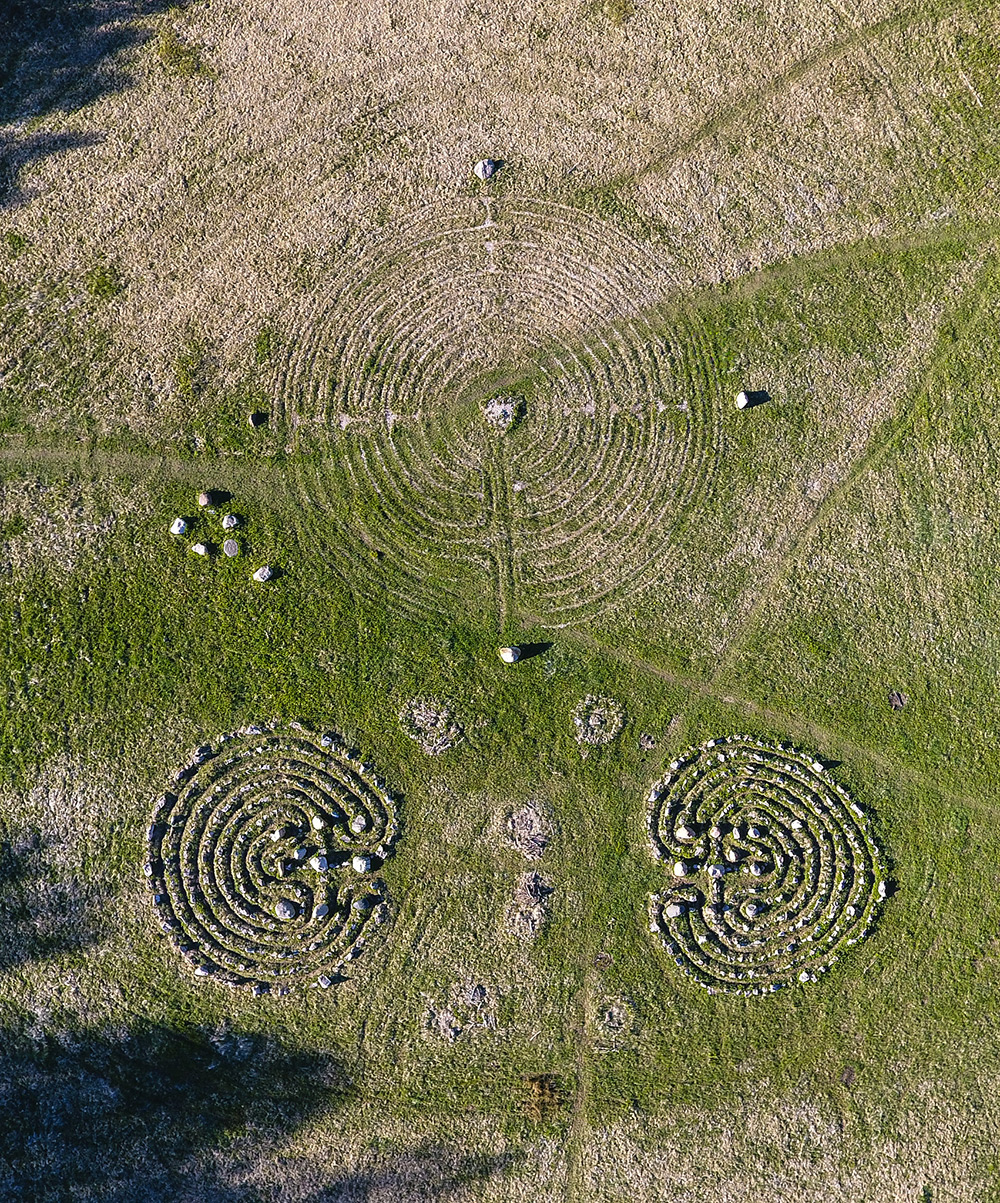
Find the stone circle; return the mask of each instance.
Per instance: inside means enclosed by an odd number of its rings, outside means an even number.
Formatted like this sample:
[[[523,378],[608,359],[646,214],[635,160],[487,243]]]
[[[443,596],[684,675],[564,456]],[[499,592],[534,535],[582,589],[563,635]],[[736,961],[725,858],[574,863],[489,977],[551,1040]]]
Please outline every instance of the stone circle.
[[[597,746],[609,744],[621,732],[624,722],[624,712],[620,704],[613,698],[601,696],[588,695],[577,705],[572,714],[572,721],[574,728],[574,736],[578,743]]]
[[[316,736],[296,723],[283,727],[250,727],[201,748],[154,806],[145,871],[163,930],[187,958],[197,976],[262,992],[286,993],[290,986],[316,984],[322,974],[333,981],[363,949],[369,925],[380,926],[389,918],[389,901],[377,870],[391,849],[399,827],[396,802],[380,780],[348,753],[336,735]]]
[[[399,713],[399,721],[404,732],[419,745],[427,755],[439,755],[454,748],[464,740],[464,730],[449,702],[431,697],[417,697],[406,702]]]
[[[812,755],[788,746],[739,735],[717,739],[692,749],[672,763],[668,775],[650,790],[648,828],[654,856],[669,865],[674,884],[650,898],[650,929],[681,970],[711,992],[757,996],[797,982],[816,981],[846,949],[868,934],[885,891],[880,854],[863,811]]]

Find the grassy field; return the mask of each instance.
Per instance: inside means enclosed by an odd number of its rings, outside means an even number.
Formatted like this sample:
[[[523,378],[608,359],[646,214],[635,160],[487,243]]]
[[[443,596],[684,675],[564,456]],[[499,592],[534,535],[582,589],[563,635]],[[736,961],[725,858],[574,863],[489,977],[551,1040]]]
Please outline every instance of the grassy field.
[[[587,3],[395,5],[52,0],[11,6],[9,46],[0,52],[0,656],[0,1200],[467,1201],[929,1203],[1000,1200],[1000,1064],[994,1019],[1000,960],[997,805],[1000,413],[1000,279],[996,219],[1000,8],[972,3]],[[153,807],[200,747],[249,725],[294,722],[342,736],[398,800],[400,834],[382,869],[392,917],[333,987],[262,996],[197,978],[162,930],[143,868]],[[687,748],[737,733],[802,749],[861,806],[881,855],[887,894],[872,932],[818,980],[753,998],[706,991],[678,970],[649,929],[649,897],[674,885],[646,835],[650,789]],[[624,721],[607,743],[579,743],[572,715],[587,697],[612,699]],[[402,712],[448,713],[450,748],[429,755]],[[482,415],[493,399],[513,399],[518,419],[501,434]],[[238,515],[239,557],[220,555],[222,513]],[[488,184],[470,172],[485,154],[504,162]],[[534,652],[511,667],[495,654],[507,642]],[[737,411],[741,388],[767,399]]]

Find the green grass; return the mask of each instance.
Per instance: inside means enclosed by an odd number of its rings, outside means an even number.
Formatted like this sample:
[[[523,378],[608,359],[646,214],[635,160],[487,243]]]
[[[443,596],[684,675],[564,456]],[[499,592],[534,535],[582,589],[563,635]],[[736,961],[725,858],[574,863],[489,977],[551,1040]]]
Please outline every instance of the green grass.
[[[482,391],[523,394],[527,415],[489,462],[438,495],[440,529],[370,488],[362,468],[381,450],[443,463],[477,418],[478,394],[435,397],[454,422],[421,443],[403,423],[396,432],[317,422],[277,416],[275,374],[300,335],[276,317],[229,351],[214,332],[190,327],[165,358],[159,392],[125,371],[109,304],[127,281],[102,259],[75,277],[35,261],[27,236],[6,232],[10,274],[1,281],[0,470],[0,1111],[0,1196],[112,1198],[122,1177],[151,1166],[151,1197],[231,1197],[258,1173],[267,1198],[298,1173],[303,1197],[660,1199],[1000,1199],[998,1056],[993,1030],[1000,956],[997,811],[1000,354],[993,228],[954,222],[792,258],[728,284],[683,291],[644,315],[668,362],[660,413],[617,412],[608,443],[631,450],[646,422],[680,441],[696,404],[716,431],[698,501],[678,514],[659,556],[610,605],[564,627],[542,621],[527,587],[499,605],[493,575],[441,532],[479,503],[484,543],[516,524],[507,501],[487,503],[505,465],[529,453],[557,354],[592,357],[617,382],[608,328],[584,329],[482,373]],[[248,723],[284,719],[337,728],[401,797],[402,837],[385,870],[396,917],[339,988],[264,1001],[195,982],[158,928],[141,879],[151,805],[196,746]],[[645,899],[670,879],[646,849],[646,794],[677,753],[712,736],[741,732],[812,749],[871,815],[893,887],[874,932],[817,984],[752,999],[707,994],[682,976],[649,937]],[[988,132],[996,66],[988,40],[960,37],[953,49],[971,87],[940,94],[927,188],[966,199],[990,182],[992,141],[974,162],[954,130]],[[649,241],[665,233],[634,181],[592,181],[551,193]],[[400,729],[399,708],[415,695],[449,699],[467,735],[456,750],[431,759]],[[627,718],[615,742],[581,755],[569,716],[587,693],[616,697]],[[535,868],[553,885],[548,921],[533,942],[513,936],[506,916],[519,876]],[[340,128],[345,167],[400,136],[388,109],[375,108]],[[504,838],[506,815],[531,802],[552,832],[543,856],[531,864]],[[155,51],[169,73],[204,74],[200,52],[167,29]],[[193,556],[193,541],[220,543],[222,510],[240,514],[240,557]],[[358,369],[372,385],[403,375],[386,341]],[[316,288],[331,267],[320,251],[302,251],[295,287]],[[504,640],[552,645],[514,667],[500,664],[496,648]],[[433,1032],[427,1014],[448,1006],[466,1030],[452,1043]],[[768,390],[768,403],[739,413],[732,399],[740,388]],[[634,16],[628,3],[587,9],[617,25]],[[480,983],[488,995],[481,1025],[463,992]],[[205,487],[230,495],[211,513],[195,504]],[[248,579],[263,562],[280,570],[266,586]],[[617,529],[608,518],[602,545],[613,559]],[[176,515],[190,519],[187,537],[167,534]],[[259,431],[246,422],[255,410],[276,415]],[[621,471],[641,475],[648,465],[626,455]],[[908,695],[902,712],[889,708],[889,689]],[[510,170],[493,195],[522,186]],[[604,522],[599,502],[577,522]]]
[[[209,76],[213,74],[203,60],[201,48],[185,40],[173,29],[168,27],[160,31],[156,44],[156,55],[161,66],[166,73],[182,77]]]

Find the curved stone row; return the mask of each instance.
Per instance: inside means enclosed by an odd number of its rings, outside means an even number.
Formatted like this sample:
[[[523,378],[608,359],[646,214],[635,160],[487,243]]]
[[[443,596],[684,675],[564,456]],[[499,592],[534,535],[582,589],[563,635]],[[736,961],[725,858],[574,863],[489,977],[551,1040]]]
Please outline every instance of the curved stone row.
[[[422,212],[352,263],[289,319],[297,328],[274,380],[278,408],[293,411],[301,445],[336,445],[336,462],[296,461],[297,482],[314,507],[349,516],[352,527],[324,545],[324,553],[349,559],[352,576],[372,577],[406,610],[423,613],[467,602],[471,587],[484,599],[503,589],[555,625],[577,619],[655,582],[658,558],[671,535],[710,486],[720,446],[719,375],[711,340],[695,314],[656,310],[666,270],[658,260],[615,228],[569,208],[546,203],[468,200]],[[499,437],[489,408],[500,396],[518,416],[510,432]]]
[[[192,762],[178,772],[169,790],[157,801],[149,831],[146,873],[163,930],[187,959],[196,975],[262,993],[285,993],[292,985],[309,984],[327,988],[364,949],[369,930],[390,918],[389,899],[378,871],[393,847],[398,825],[396,802],[381,780],[333,732],[317,736],[295,723],[284,727],[250,727],[201,748]]]
[[[867,936],[886,888],[879,852],[863,812],[815,758],[791,747],[739,735],[710,741],[671,763],[669,774],[650,790],[648,828],[654,856],[669,865],[673,886],[650,897],[650,928],[680,969],[710,991],[756,996],[793,983],[814,981],[836,961],[843,950]]]

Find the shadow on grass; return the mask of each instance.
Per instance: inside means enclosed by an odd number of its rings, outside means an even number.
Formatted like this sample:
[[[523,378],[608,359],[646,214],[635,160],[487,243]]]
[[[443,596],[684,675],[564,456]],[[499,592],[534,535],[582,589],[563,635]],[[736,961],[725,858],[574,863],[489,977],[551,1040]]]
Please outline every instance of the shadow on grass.
[[[52,865],[50,854],[39,832],[27,831],[11,834],[0,827],[0,971],[34,960],[42,960],[66,952],[77,951],[93,943],[101,934],[101,917],[108,903],[98,886],[82,882],[76,874],[64,874]]]
[[[506,1172],[517,1158],[512,1153],[478,1154],[432,1142],[390,1154],[370,1147],[357,1164],[343,1171],[316,1158],[288,1156],[286,1143],[298,1128],[325,1115],[334,1131],[341,1126],[337,1114],[357,1096],[340,1062],[330,1054],[305,1054],[287,1049],[276,1039],[222,1031],[214,1035],[138,1021],[133,1027],[73,1033],[37,1042],[0,1030],[0,1198],[47,1203],[91,1201],[103,1203],[254,1203],[279,1197],[291,1203],[411,1203],[446,1200],[468,1186]]]
[[[334,1177],[324,1188],[307,1196],[308,1203],[405,1203],[427,1203],[447,1200],[464,1188],[486,1180],[511,1168],[515,1159],[512,1154],[475,1154],[437,1144],[428,1144],[378,1161],[371,1166]]]
[[[224,1033],[213,1036],[142,1022],[126,1029],[68,1035],[40,1046],[4,1033],[0,1041],[0,1199],[31,1199],[39,1203],[74,1199],[119,1203],[197,1200],[201,1203],[232,1203],[264,1197],[247,1183],[257,1165],[272,1158],[278,1146],[299,1126],[324,1111],[340,1109],[354,1093],[340,1063],[332,1055],[306,1055],[287,1050],[276,1040]]]
[[[72,115],[105,94],[121,90],[131,81],[112,60],[123,50],[149,40],[150,31],[135,24],[137,19],[168,11],[172,0],[8,0],[0,5],[0,208],[15,205],[25,199],[19,185],[21,174],[31,163],[58,152],[93,144],[102,138],[98,132],[70,131],[56,133],[34,132],[32,125],[52,114]]]

